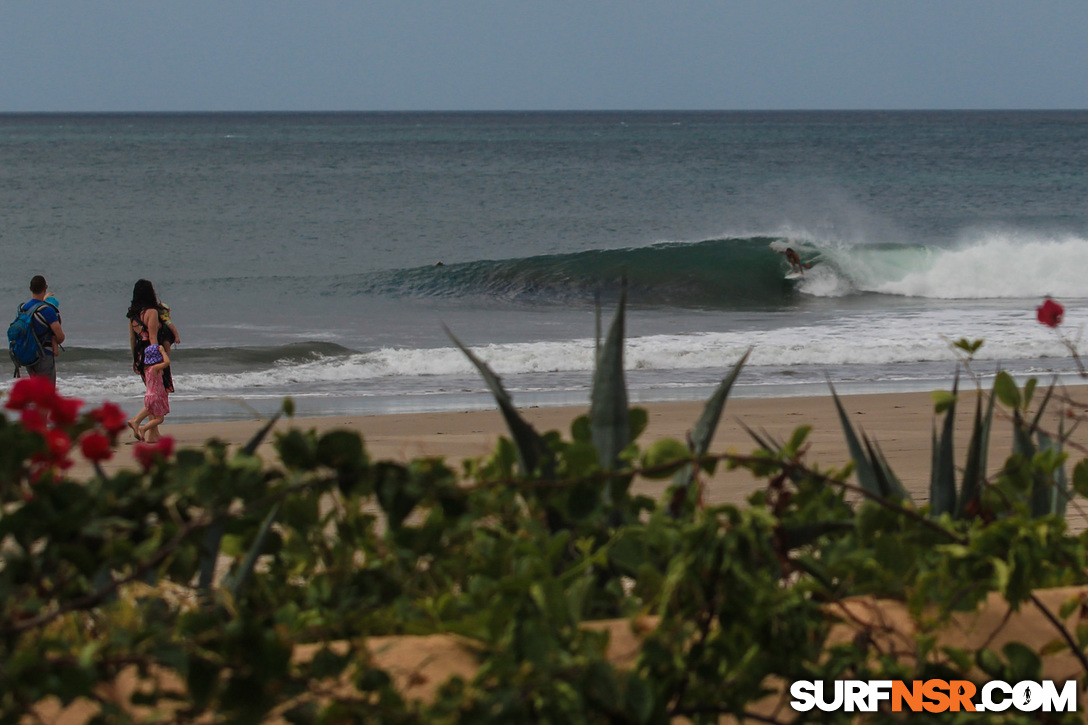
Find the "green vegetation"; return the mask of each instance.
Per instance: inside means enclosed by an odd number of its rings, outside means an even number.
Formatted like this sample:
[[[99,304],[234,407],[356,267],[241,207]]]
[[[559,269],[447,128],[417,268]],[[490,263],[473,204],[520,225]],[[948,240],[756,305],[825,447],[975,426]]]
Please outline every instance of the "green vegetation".
[[[997,593],[1015,609],[1045,609],[1040,590],[1086,584],[1086,535],[1070,533],[1063,515],[1071,495],[1088,496],[1088,462],[1067,470],[1063,436],[1040,429],[1042,405],[1029,415],[1034,389],[1001,374],[974,411],[974,433],[962,464],[955,463],[951,424],[959,399],[957,391],[938,395],[930,502],[912,502],[876,444],[841,418],[853,460],[838,469],[820,469],[805,461],[806,426],[782,443],[754,433],[754,450],[748,455],[714,455],[707,449],[744,358],[726,375],[685,442],[670,440],[639,448],[646,412],[628,406],[623,381],[623,301],[600,347],[591,408],[569,431],[538,433],[519,415],[496,374],[465,348],[493,392],[511,431],[490,456],[452,468],[444,460],[374,461],[356,433],[289,430],[274,435],[278,461],[264,464],[254,454],[272,423],[240,451],[213,440],[201,450],[172,451],[168,444],[140,448],[142,469],[75,482],[63,474],[73,440],[91,460],[103,460],[124,422],[109,405],[80,415],[78,406],[27,380],[16,387],[6,404],[21,417],[0,425],[0,723],[33,722],[34,708],[47,701],[95,703],[97,723],[128,722],[136,705],[143,718],[173,722],[414,723],[610,723],[717,722],[724,715],[785,723],[794,713],[767,710],[765,698],[796,679],[1041,679],[1047,658],[1073,655],[1087,676],[1088,621],[1073,627],[1081,599],[1045,616],[1050,628],[1045,647],[942,646],[935,633],[956,613],[974,610]],[[446,681],[429,700],[409,699],[364,643],[377,635],[454,634],[480,658],[476,675]],[[848,600],[902,602],[918,627],[892,652],[874,631],[845,643],[830,638]],[[700,487],[719,466],[747,469],[764,484],[744,506],[701,506]],[[607,634],[586,622],[637,617],[651,622],[634,663],[621,666],[607,652]],[[1012,420],[1016,445],[996,476],[986,475],[995,410]],[[123,704],[108,686],[124,671],[142,677],[145,687]],[[672,480],[661,502],[631,493],[638,476]],[[941,722],[989,722],[994,714],[946,713]],[[857,714],[813,712],[806,721],[851,721]],[[874,713],[868,721],[910,722],[907,714]],[[1001,722],[1037,722],[1035,715],[1004,713]]]

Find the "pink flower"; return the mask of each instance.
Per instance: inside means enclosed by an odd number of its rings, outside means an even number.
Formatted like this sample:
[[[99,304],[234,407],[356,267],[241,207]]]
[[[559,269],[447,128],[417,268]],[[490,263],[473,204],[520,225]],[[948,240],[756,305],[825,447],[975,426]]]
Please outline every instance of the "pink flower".
[[[108,460],[113,454],[109,437],[101,432],[92,430],[83,434],[80,438],[80,448],[84,457],[93,462],[98,462]]]
[[[171,437],[167,436],[154,443],[138,443],[134,446],[133,453],[135,457],[145,471],[150,471],[157,460],[163,460],[167,459],[173,454],[175,440]]]
[[[1054,328],[1061,324],[1064,313],[1064,309],[1062,305],[1049,298],[1047,298],[1041,306],[1037,307],[1037,318],[1039,322],[1049,327]]]

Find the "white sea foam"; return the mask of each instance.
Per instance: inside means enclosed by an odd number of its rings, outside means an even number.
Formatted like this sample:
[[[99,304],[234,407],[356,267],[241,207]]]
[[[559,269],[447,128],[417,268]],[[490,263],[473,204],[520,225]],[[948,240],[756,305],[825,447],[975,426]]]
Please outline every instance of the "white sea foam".
[[[814,296],[835,297],[854,291],[937,299],[1040,298],[1046,295],[1067,299],[1088,298],[1088,285],[1083,274],[1088,267],[1088,239],[1070,235],[1049,237],[1012,231],[977,233],[954,248],[906,247],[829,246],[820,250],[829,263],[815,267],[800,286],[801,291]]]
[[[950,371],[956,360],[948,338],[985,339],[976,361],[1010,361],[1069,357],[1058,335],[1034,321],[1031,309],[996,314],[993,309],[966,310],[921,310],[892,317],[861,312],[829,320],[774,329],[633,336],[625,344],[625,368],[633,373],[653,375],[663,385],[692,372],[707,371],[705,377],[730,369],[749,347],[753,348],[747,367],[757,374],[760,368],[808,370],[812,373],[845,366],[884,366],[905,363],[948,363]],[[410,382],[438,390],[479,383],[478,373],[464,355],[454,347],[428,349],[386,348],[370,352],[280,363],[270,367],[229,373],[178,372],[179,395],[191,397],[239,394],[250,396],[275,395],[286,390],[324,394],[351,393]],[[543,375],[589,377],[594,361],[594,340],[583,339],[484,345],[473,348],[476,355],[504,378]],[[135,398],[143,394],[139,379],[132,375],[62,377],[61,391],[86,397]]]

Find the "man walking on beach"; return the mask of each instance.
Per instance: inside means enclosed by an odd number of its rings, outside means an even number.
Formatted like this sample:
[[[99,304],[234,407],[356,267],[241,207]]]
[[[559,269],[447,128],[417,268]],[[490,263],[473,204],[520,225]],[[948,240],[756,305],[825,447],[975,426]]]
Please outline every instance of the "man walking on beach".
[[[32,376],[48,377],[55,385],[56,381],[56,368],[53,341],[59,346],[65,339],[57,309],[51,304],[45,302],[48,291],[48,287],[45,278],[40,275],[35,275],[30,282],[31,299],[21,306],[21,311],[33,311],[32,318],[33,333],[41,344],[42,354],[38,362],[26,366],[28,373]]]

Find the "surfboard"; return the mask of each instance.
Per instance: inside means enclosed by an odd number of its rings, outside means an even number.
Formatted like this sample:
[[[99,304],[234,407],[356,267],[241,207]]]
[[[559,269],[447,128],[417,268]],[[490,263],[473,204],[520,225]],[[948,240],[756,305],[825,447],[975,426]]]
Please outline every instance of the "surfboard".
[[[785,275],[784,279],[792,281],[802,279],[804,275],[800,272],[790,272]]]

